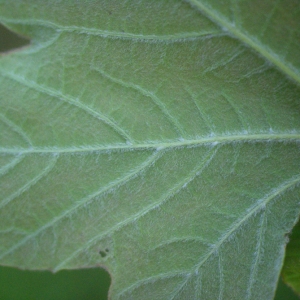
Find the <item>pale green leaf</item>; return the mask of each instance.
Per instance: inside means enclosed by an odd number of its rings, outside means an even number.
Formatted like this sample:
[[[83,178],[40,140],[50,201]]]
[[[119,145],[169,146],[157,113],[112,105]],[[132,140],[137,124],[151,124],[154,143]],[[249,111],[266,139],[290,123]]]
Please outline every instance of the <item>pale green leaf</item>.
[[[300,151],[299,54],[300,5],[298,1],[203,1],[147,0],[133,1],[74,1],[0,0],[0,21],[13,30],[31,38],[31,46],[0,58],[0,161],[1,165],[0,240],[0,264],[32,269],[58,269],[105,266],[112,275],[111,299],[272,299],[282,265],[287,237],[299,214]]]

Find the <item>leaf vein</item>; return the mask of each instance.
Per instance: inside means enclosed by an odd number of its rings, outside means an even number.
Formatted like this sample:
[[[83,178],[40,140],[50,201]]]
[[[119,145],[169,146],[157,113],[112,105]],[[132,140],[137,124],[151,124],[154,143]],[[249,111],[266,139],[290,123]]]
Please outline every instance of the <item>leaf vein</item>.
[[[214,9],[208,5],[204,4],[197,0],[189,0],[190,3],[196,7],[206,15],[213,21],[217,24],[224,28],[235,37],[253,49],[266,59],[272,63],[284,73],[294,80],[300,85],[300,75],[298,70],[294,66],[289,63],[285,61],[280,59],[280,57],[275,53],[274,53],[272,49],[264,47],[255,37],[248,35],[227,20]]]
[[[199,270],[209,259],[214,253],[218,252],[223,244],[233,235],[240,229],[243,224],[247,222],[250,218],[256,215],[260,210],[264,209],[267,204],[274,200],[288,190],[297,186],[300,184],[300,176],[292,178],[270,192],[267,196],[263,198],[258,200],[256,204],[250,209],[249,209],[245,215],[234,223],[231,227],[217,242],[212,248],[210,252],[197,264],[195,268],[196,272],[199,272]],[[189,275],[186,280],[185,285],[191,277],[191,275]]]
[[[4,209],[2,208],[4,207],[14,199],[22,194],[33,186],[51,171],[55,165],[58,158],[58,156],[54,156],[54,157],[50,162],[47,167],[42,170],[39,174],[29,181],[23,186],[14,193],[12,194],[8,197],[2,200],[0,204],[0,209]]]
[[[109,118],[103,114],[99,112],[94,110],[85,104],[75,99],[69,95],[65,95],[58,91],[52,88],[40,85],[38,83],[12,73],[5,73],[5,74],[1,72],[0,75],[7,78],[11,79],[23,85],[33,89],[39,92],[50,96],[56,99],[58,99],[70,104],[84,111],[93,117],[103,122],[108,125],[123,138],[127,141],[132,143],[133,141],[129,134],[124,131],[117,123]]]
[[[10,128],[14,131],[18,133],[31,147],[32,145],[31,141],[30,139],[21,127],[16,124],[12,121],[10,120],[2,114],[0,112],[0,119]]]
[[[257,272],[259,262],[259,258],[262,253],[263,240],[264,236],[264,227],[266,216],[266,211],[264,210],[260,218],[258,235],[257,236],[257,241],[254,258],[254,262],[252,264],[250,275],[248,288],[247,289],[246,298],[247,300],[251,299],[252,289],[255,282],[255,276]]]
[[[157,151],[147,159],[139,166],[124,176],[112,182],[103,188],[88,196],[84,198],[74,206],[69,209],[65,211],[60,215],[56,217],[49,222],[45,224],[37,230],[24,238],[12,247],[5,252],[0,255],[0,259],[16,250],[28,241],[32,239],[45,230],[69,215],[73,213],[83,205],[87,204],[87,202],[93,200],[97,196],[111,190],[117,186],[120,186],[136,176],[140,173],[146,168],[155,162],[163,153],[163,151]]]
[[[181,125],[175,117],[170,114],[168,110],[164,104],[154,93],[147,90],[139,85],[128,82],[124,82],[123,80],[115,78],[108,74],[102,70],[94,68],[96,72],[98,72],[103,76],[107,78],[113,82],[119,84],[124,87],[129,88],[131,88],[137,91],[143,95],[149,97],[154,103],[162,112],[172,125],[176,127],[177,133],[178,131],[182,137],[186,134],[184,130]]]
[[[218,29],[200,32],[186,32],[171,34],[160,35],[152,34],[148,35],[122,32],[114,31],[103,30],[99,29],[80,26],[65,26],[53,23],[53,22],[41,20],[25,19],[21,20],[9,19],[1,17],[1,22],[9,24],[36,25],[52,28],[58,32],[67,32],[77,34],[82,34],[102,37],[107,38],[119,38],[124,39],[145,41],[168,42],[175,42],[185,40],[193,40],[201,38],[214,37],[226,35],[227,34]]]
[[[252,217],[257,214],[260,210],[264,209],[266,205],[280,196],[286,191],[299,185],[300,183],[300,176],[292,178],[276,188],[271,191],[265,198],[259,199],[255,205],[253,205],[251,209],[247,210],[247,213],[234,223],[228,231],[219,240],[213,247],[205,257],[196,265],[195,269],[188,273],[181,271],[165,274],[165,273],[143,279],[138,281],[132,285],[124,289],[117,295],[118,297],[121,295],[137,288],[141,285],[145,284],[149,282],[153,282],[169,277],[184,275],[187,277],[180,286],[180,288],[176,290],[178,294],[184,287],[191,278],[192,274],[200,274],[199,270],[208,260],[215,252],[220,250],[221,246],[234,234],[235,234],[237,230],[241,228],[242,224],[248,221]],[[177,295],[173,295],[174,298]]]
[[[46,153],[50,154],[57,153],[65,153],[65,154],[101,152],[114,151],[122,151],[126,150],[130,151],[148,149],[169,149],[181,147],[195,147],[205,145],[225,144],[232,143],[238,143],[245,142],[243,143],[260,142],[300,142],[300,134],[295,131],[283,133],[265,132],[252,134],[247,132],[243,132],[234,134],[217,136],[217,135],[204,136],[198,139],[183,139],[163,142],[159,143],[155,142],[142,143],[129,145],[127,144],[105,145],[97,145],[89,147],[66,147],[62,148],[54,147],[37,147],[28,149],[24,148],[0,148],[0,153],[11,154],[20,154]]]
[[[83,247],[79,248],[71,255],[67,259],[56,266],[54,270],[58,270],[62,267],[69,261],[72,259],[84,249],[87,249],[97,241],[106,236],[114,232],[119,230],[127,225],[136,221],[151,211],[155,210],[168,200],[178,193],[188,184],[196,177],[200,175],[203,171],[209,164],[215,155],[218,149],[218,147],[215,149],[213,148],[209,150],[203,160],[190,172],[186,178],[178,183],[172,188],[167,191],[158,201],[148,206],[144,209],[120,222],[106,231],[94,237],[86,243]]]
[[[7,164],[1,168],[0,169],[0,177],[4,175],[10,170],[12,169],[19,163],[23,160],[25,156],[20,155],[16,157]]]
[[[149,206],[144,210],[140,212],[135,216],[128,218],[122,222],[121,227],[124,227],[129,224],[133,222],[162,205],[164,203],[168,200],[173,197],[177,194],[186,186],[202,173],[209,165],[218,151],[219,147],[215,147],[206,152],[205,156],[196,167],[192,169],[190,173],[182,180],[178,183],[173,186],[173,188],[169,189],[157,202]],[[92,244],[96,241],[121,228],[119,227],[115,229],[116,226],[110,230],[95,237],[88,243]],[[145,280],[140,280],[131,286],[120,292],[119,296],[120,295],[129,290],[133,289]],[[89,247],[84,247],[75,253],[81,252],[85,248]]]

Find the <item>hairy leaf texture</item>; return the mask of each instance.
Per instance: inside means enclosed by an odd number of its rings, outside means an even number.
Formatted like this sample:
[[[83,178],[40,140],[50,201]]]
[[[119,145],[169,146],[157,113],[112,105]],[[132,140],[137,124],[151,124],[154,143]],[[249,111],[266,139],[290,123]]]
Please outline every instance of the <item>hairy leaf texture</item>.
[[[300,54],[300,8],[299,1],[243,0],[239,1],[199,0],[64,1],[0,0],[0,22],[9,28],[31,39],[31,45],[21,50],[0,56],[0,264],[30,269],[69,269],[104,265],[112,275],[111,299],[272,299],[282,265],[287,237],[299,215],[300,142]]]

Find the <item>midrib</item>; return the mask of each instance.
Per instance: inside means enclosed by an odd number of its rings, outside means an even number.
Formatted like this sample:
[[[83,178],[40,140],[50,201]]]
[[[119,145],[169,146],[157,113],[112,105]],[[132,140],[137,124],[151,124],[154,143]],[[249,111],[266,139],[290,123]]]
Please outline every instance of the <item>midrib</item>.
[[[261,133],[257,134],[244,134],[212,136],[189,140],[178,140],[167,142],[131,144],[125,144],[103,145],[86,147],[67,147],[63,148],[55,147],[43,147],[15,148],[0,148],[0,154],[20,154],[47,153],[52,154],[68,153],[72,154],[77,153],[102,152],[124,150],[156,150],[169,149],[181,147],[194,147],[203,145],[206,146],[214,146],[218,144],[223,144],[245,142],[284,142],[300,142],[300,133]]]

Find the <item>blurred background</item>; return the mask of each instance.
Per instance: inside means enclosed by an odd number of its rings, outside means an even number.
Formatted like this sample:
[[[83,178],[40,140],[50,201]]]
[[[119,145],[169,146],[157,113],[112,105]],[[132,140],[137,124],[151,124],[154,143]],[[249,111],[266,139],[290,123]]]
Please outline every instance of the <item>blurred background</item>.
[[[64,270],[54,274],[48,271],[24,271],[13,268],[5,267],[0,267],[0,299],[3,300],[86,300],[104,300],[108,299],[108,291],[110,284],[110,275],[103,269],[98,268],[92,269],[84,269],[68,271]],[[275,300],[300,300],[288,286],[287,287],[280,278],[277,290]],[[265,299],[256,299],[263,300]]]
[[[0,299],[3,300],[106,300],[108,297],[108,291],[110,284],[110,277],[107,271],[100,268],[71,270],[73,271],[66,270],[60,271],[54,274],[48,271],[25,271],[7,267],[0,267]]]
[[[111,282],[110,277],[107,271],[100,268],[73,270],[72,271],[66,270],[60,271],[54,274],[48,271],[26,271],[13,268],[0,266],[0,300],[54,300],[106,300],[108,297],[108,290]],[[9,31],[0,24],[0,52],[5,52],[28,45],[29,41]],[[296,296],[290,288],[280,279],[277,290],[275,300],[299,300],[300,298]]]

